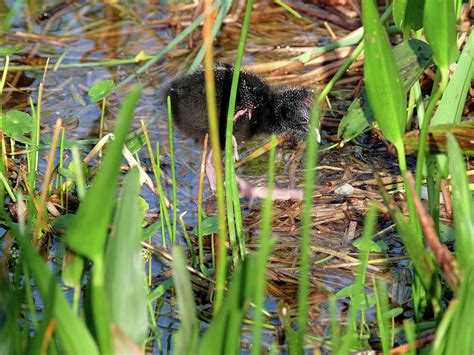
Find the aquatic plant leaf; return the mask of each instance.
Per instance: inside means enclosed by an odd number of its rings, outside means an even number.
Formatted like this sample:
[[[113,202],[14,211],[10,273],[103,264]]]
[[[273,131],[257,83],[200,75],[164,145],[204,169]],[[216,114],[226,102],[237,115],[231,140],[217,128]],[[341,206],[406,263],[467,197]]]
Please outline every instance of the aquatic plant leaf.
[[[115,84],[113,80],[112,80],[106,79],[108,80],[102,80],[96,83],[89,89],[88,94],[92,102],[96,102],[101,100],[105,98],[114,90],[115,86]]]
[[[7,112],[3,119],[3,130],[5,135],[10,136],[17,135],[21,135],[25,133],[30,133],[32,130],[32,117],[27,113],[15,110]]]
[[[379,15],[374,0],[362,0],[362,21],[364,28],[364,75],[369,103],[376,120],[386,139],[398,147],[402,144],[402,139],[406,124],[406,96],[400,74],[394,58],[388,37],[381,23]]]
[[[392,10],[394,21],[397,27],[403,32],[414,30],[419,30],[423,25],[423,14],[424,0],[394,0],[393,3],[393,10]]]
[[[425,35],[427,40],[431,46],[433,51],[433,62],[442,70],[447,70],[448,66],[457,60],[459,53],[457,46],[457,40],[456,17],[454,1],[440,0],[425,0],[424,13],[424,18],[423,16]]]
[[[405,94],[410,89],[424,71],[431,61],[431,49],[429,45],[419,40],[411,39],[409,41],[405,41],[393,48],[393,53],[396,64],[401,74]],[[345,141],[349,141],[369,129],[375,124],[375,120],[367,99],[367,92],[364,88],[359,97],[354,100],[350,106],[346,114],[342,119],[339,125],[338,132],[338,136]]]
[[[133,155],[138,153],[142,147],[146,144],[146,141],[145,136],[143,132],[138,133],[140,134],[135,134],[134,136],[126,140],[126,145],[129,150]]]
[[[119,335],[133,341],[137,345],[141,346],[147,335],[147,299],[144,284],[145,278],[143,260],[141,256],[141,240],[142,230],[141,226],[144,214],[140,204],[140,196],[139,173],[136,168],[132,168],[127,174],[122,195],[119,200],[111,235],[107,244],[105,263],[105,287],[111,321],[120,329]],[[130,351],[128,342],[123,342],[121,351]]]

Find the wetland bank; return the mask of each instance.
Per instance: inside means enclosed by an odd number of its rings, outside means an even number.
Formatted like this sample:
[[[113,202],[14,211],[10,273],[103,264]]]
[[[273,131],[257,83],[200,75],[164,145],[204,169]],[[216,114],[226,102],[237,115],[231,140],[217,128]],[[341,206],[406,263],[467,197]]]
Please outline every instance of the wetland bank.
[[[88,2],[38,3],[6,2],[2,10],[1,67],[2,160],[0,166],[2,210],[0,317],[0,348],[8,353],[161,352],[169,353],[288,352],[318,351],[344,353],[361,351],[406,352],[415,348],[437,353],[472,353],[472,300],[474,207],[469,187],[472,121],[472,8],[461,2],[445,4],[446,19],[434,14],[435,0],[425,0],[425,5],[377,7],[371,0],[359,2],[194,2]],[[274,88],[307,87],[315,91],[310,133],[319,127],[319,140],[314,133],[301,142],[285,137],[262,136],[239,147],[240,160],[233,162],[231,144],[220,143],[227,153],[219,175],[226,178],[213,196],[202,169],[214,141],[194,142],[173,126],[162,96],[171,79],[204,66],[207,74],[216,60],[258,75]],[[234,176],[238,174],[258,186],[304,190],[303,201],[250,201],[238,198]],[[421,192],[430,198],[421,203],[416,196]],[[212,81],[206,80],[206,90],[212,90]]]

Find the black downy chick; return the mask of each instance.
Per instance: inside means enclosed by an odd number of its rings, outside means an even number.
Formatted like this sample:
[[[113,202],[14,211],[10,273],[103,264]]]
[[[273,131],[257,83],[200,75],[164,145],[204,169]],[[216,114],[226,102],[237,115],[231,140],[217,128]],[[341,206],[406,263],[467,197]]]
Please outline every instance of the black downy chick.
[[[309,122],[313,102],[311,89],[301,88],[295,88],[284,90],[272,90],[266,82],[255,74],[242,71],[240,75],[234,114],[234,127],[233,134],[237,142],[243,142],[257,135],[274,133],[279,136],[289,136],[299,139],[303,139],[309,127]],[[174,79],[165,90],[166,96],[170,97],[173,120],[178,128],[190,137],[202,141],[209,130],[205,88],[204,69],[197,72]],[[223,148],[225,143],[225,137],[227,114],[234,67],[227,64],[217,63],[214,70],[217,108],[220,140]],[[244,180],[238,177],[239,186],[243,195],[252,199],[256,197],[264,197],[265,189],[253,187]],[[296,195],[288,194],[288,190],[282,190],[283,194],[279,194],[277,189],[273,199],[300,199],[300,192]],[[213,187],[213,177],[208,174],[212,189]]]

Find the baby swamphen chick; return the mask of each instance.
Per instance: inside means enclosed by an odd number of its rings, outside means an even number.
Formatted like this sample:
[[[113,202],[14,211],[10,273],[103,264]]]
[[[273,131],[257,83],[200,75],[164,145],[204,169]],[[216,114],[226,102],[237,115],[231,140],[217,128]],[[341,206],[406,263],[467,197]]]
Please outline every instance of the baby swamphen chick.
[[[312,105],[312,90],[304,88],[295,88],[283,90],[274,90],[262,79],[254,74],[242,71],[240,75],[234,115],[234,125],[233,134],[237,142],[243,142],[257,135],[274,133],[280,136],[291,136],[297,139],[304,138],[309,127]],[[204,69],[175,79],[166,87],[165,94],[171,98],[171,109],[174,122],[179,129],[192,138],[202,141],[209,130],[205,87]],[[220,140],[223,148],[225,143],[225,138],[227,114],[234,67],[228,64],[218,63],[214,67],[216,98]],[[251,199],[264,197],[266,189],[254,187],[244,180],[237,176],[237,181],[242,195]],[[274,189],[273,199],[302,199],[302,193],[298,190]],[[215,178],[213,169],[209,158],[206,170],[212,190],[215,190]]]

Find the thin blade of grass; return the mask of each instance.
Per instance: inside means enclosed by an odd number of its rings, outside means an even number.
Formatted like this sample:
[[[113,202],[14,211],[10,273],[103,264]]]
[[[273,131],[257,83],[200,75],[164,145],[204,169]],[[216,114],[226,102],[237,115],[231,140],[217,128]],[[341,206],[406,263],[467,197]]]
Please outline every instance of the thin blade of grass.
[[[218,214],[218,225],[219,229],[218,242],[218,262],[216,276],[216,291],[214,301],[214,311],[217,312],[222,303],[225,287],[226,263],[226,250],[227,228],[225,206],[225,195],[223,183],[223,178],[221,156],[221,144],[219,141],[219,134],[214,74],[213,52],[212,41],[210,34],[213,22],[212,15],[211,0],[205,0],[205,20],[203,29],[204,39],[204,44],[206,49],[205,58],[205,81],[206,97],[210,138],[213,155],[213,162],[216,178],[216,194]]]
[[[305,169],[304,180],[304,191],[302,215],[302,225],[300,255],[300,268],[299,272],[297,301],[298,305],[297,324],[297,334],[299,349],[299,353],[304,353],[304,337],[306,333],[308,312],[309,278],[310,264],[312,219],[313,193],[315,181],[315,166],[318,158],[319,142],[319,123],[320,119],[319,112],[319,102],[315,93],[310,123],[310,127],[306,139]]]
[[[233,248],[233,253],[234,267],[238,262],[238,254],[236,244],[238,242],[242,259],[245,254],[245,242],[242,236],[242,222],[240,200],[238,194],[238,190],[236,182],[235,167],[232,143],[234,116],[240,73],[240,69],[245,47],[250,20],[251,11],[252,11],[253,0],[248,0],[246,6],[246,10],[241,33],[232,80],[227,116],[226,127],[225,158],[226,195],[226,197],[230,241]],[[235,230],[233,227],[235,224]]]
[[[262,220],[260,238],[260,249],[257,256],[255,273],[257,274],[255,277],[255,310],[253,330],[252,349],[252,354],[256,355],[261,353],[261,345],[262,329],[263,315],[261,311],[264,307],[264,303],[266,290],[267,251],[269,248],[269,241],[271,236],[272,218],[272,209],[273,205],[272,198],[272,194],[274,182],[275,166],[275,150],[276,136],[272,134],[271,143],[274,145],[270,152],[268,167],[268,187],[267,196],[264,202],[262,213]]]
[[[174,335],[174,339],[175,349],[177,354],[194,354],[198,346],[199,326],[198,320],[196,316],[196,307],[189,274],[187,267],[187,259],[184,251],[181,246],[173,246],[173,256],[172,269],[174,284],[176,291],[177,303],[180,316],[180,328]]]

